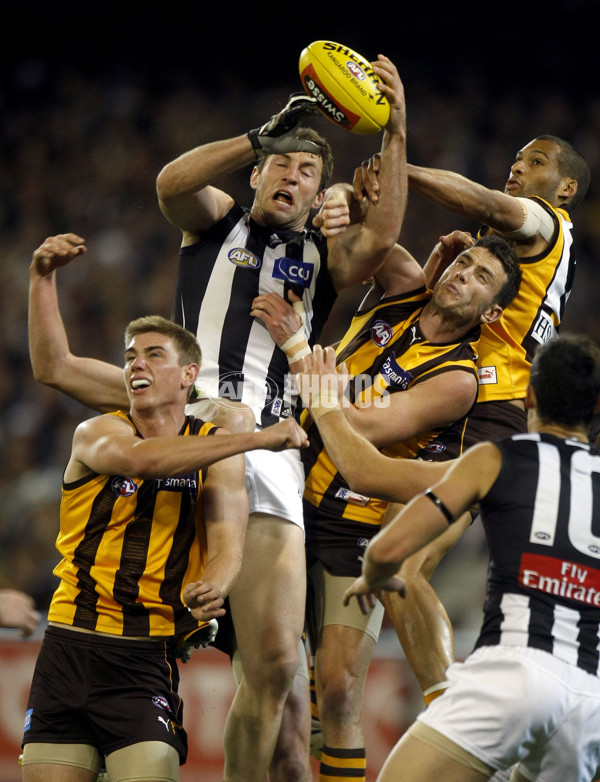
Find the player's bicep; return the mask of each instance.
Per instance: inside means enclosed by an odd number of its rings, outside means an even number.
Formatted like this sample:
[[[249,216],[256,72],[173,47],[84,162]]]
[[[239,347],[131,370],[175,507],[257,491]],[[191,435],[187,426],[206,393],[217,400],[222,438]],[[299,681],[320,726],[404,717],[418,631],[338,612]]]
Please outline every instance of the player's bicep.
[[[226,215],[233,205],[234,201],[228,194],[221,190],[209,185],[194,193],[188,193],[172,195],[164,193],[159,193],[159,203],[161,211],[167,219],[184,233],[196,235],[202,233],[210,228]]]

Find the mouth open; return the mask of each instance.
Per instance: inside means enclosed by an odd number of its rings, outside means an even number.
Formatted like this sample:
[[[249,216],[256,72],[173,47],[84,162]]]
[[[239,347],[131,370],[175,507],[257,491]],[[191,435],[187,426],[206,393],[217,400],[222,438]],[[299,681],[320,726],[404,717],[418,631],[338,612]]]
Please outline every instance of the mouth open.
[[[151,386],[149,380],[145,379],[135,379],[137,380],[132,380],[131,385],[132,389],[135,389],[147,387]]]
[[[274,195],[274,199],[276,202],[291,206],[293,205],[293,200],[290,194],[285,191],[279,191]]]

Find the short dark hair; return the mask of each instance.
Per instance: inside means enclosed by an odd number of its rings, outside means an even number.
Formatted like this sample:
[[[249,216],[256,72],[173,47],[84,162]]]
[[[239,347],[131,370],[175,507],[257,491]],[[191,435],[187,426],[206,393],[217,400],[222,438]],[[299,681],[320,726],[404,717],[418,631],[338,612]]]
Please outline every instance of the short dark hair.
[[[600,395],[600,349],[594,341],[585,335],[562,335],[540,346],[537,351],[532,363],[530,378],[530,383],[536,396],[538,413],[543,421],[568,426],[591,425]]]
[[[495,297],[494,303],[498,304],[504,309],[512,302],[518,293],[522,277],[522,272],[516,252],[514,241],[496,233],[487,233],[475,241],[474,247],[485,247],[500,261],[507,276],[507,279]]]
[[[311,127],[305,126],[298,126],[295,131],[295,137],[301,140],[312,142],[317,148],[314,154],[320,157],[322,161],[322,169],[319,190],[322,190],[328,187],[332,180],[334,163],[332,150],[330,144],[324,137]],[[257,164],[259,171],[263,168],[265,162],[269,155],[260,158]]]
[[[180,366],[191,364],[201,365],[201,352],[200,347],[193,333],[178,324],[159,315],[151,315],[138,318],[129,323],[125,332],[125,349],[134,336],[150,332],[156,332],[171,338],[176,347]]]
[[[536,139],[555,143],[559,148],[558,162],[559,174],[576,180],[578,185],[576,193],[568,203],[569,210],[574,210],[580,203],[583,199],[588,189],[590,181],[590,168],[588,164],[581,154],[567,141],[559,137],[552,135],[541,135]]]

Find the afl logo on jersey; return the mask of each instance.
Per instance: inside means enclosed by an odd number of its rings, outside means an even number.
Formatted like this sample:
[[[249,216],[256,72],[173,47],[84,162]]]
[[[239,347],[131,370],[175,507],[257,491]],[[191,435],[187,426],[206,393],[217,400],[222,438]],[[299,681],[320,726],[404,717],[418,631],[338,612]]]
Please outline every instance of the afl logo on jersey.
[[[261,261],[255,255],[244,248],[234,248],[228,252],[228,258],[230,262],[236,265],[252,269],[258,269],[261,265]]]
[[[382,320],[376,320],[371,327],[371,337],[377,346],[381,347],[386,345],[389,342],[393,335],[393,330],[391,326]]]
[[[112,492],[117,496],[124,497],[132,496],[137,491],[138,487],[136,483],[130,478],[118,476],[120,477],[114,477],[111,483]]]

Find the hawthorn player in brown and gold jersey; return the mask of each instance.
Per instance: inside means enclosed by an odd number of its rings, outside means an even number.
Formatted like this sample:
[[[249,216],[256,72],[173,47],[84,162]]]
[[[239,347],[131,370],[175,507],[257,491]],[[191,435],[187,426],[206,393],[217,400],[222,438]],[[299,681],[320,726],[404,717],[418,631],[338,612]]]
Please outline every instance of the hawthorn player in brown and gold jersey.
[[[497,319],[518,290],[520,271],[511,243],[498,236],[484,238],[457,256],[432,291],[425,290],[423,271],[402,247],[397,246],[376,278],[376,299],[363,305],[337,348],[337,362],[350,390],[343,410],[353,427],[387,455],[413,457],[423,454],[439,432],[465,417],[477,397],[476,348],[480,325]],[[342,594],[360,572],[362,555],[370,539],[379,531],[388,503],[351,492],[324,449],[316,425],[305,421],[311,443],[303,454],[306,474],[304,504],[309,582],[308,622],[315,661],[315,685],[323,739],[320,771],[342,777],[350,770],[353,779],[365,779],[366,760],[361,723],[362,696],[368,668],[383,616],[383,606],[366,618],[358,608],[342,606]],[[410,288],[404,278],[411,261],[418,266],[421,286],[413,288],[418,276],[411,272]]]
[[[198,624],[182,600],[183,587],[204,570],[207,542],[203,521],[201,497],[207,470],[201,469],[182,476],[148,480],[135,476],[92,474],[73,482],[62,484],[61,526],[56,545],[62,559],[53,573],[61,579],[49,609],[48,621],[112,634],[130,636],[177,636],[195,629]],[[179,436],[203,436],[216,433],[215,425],[187,416]],[[135,435],[140,436],[127,414],[117,411],[114,415],[127,421]]]
[[[306,435],[292,418],[258,432],[232,435],[185,414],[186,404],[198,373],[202,354],[193,333],[157,315],[131,321],[125,333],[125,364],[121,379],[127,391],[129,413],[108,413],[85,421],[76,428],[71,455],[64,473],[60,529],[57,545],[63,558],[55,571],[61,580],[51,605],[48,625],[34,672],[25,721],[23,760],[23,782],[62,780],[92,782],[104,758],[110,779],[133,778],[175,782],[187,753],[187,738],[182,723],[182,701],[178,693],[176,636],[225,614],[223,605],[240,571],[247,514],[243,452],[260,448],[279,450],[306,445]],[[57,307],[52,270],[86,251],[82,239],[73,233],[49,238],[33,255],[35,297],[44,311]],[[114,367],[91,361],[97,374],[114,375]]]
[[[514,241],[523,276],[519,294],[496,324],[483,328],[480,342],[478,403],[469,419],[465,435],[465,448],[483,439],[526,431],[525,396],[531,363],[537,347],[557,335],[574,280],[575,260],[572,254],[572,212],[584,198],[590,179],[589,165],[567,140],[551,135],[542,135],[529,142],[517,154],[503,191],[489,189],[454,172],[408,165],[409,187],[443,207],[484,225],[484,230],[507,236]]]

